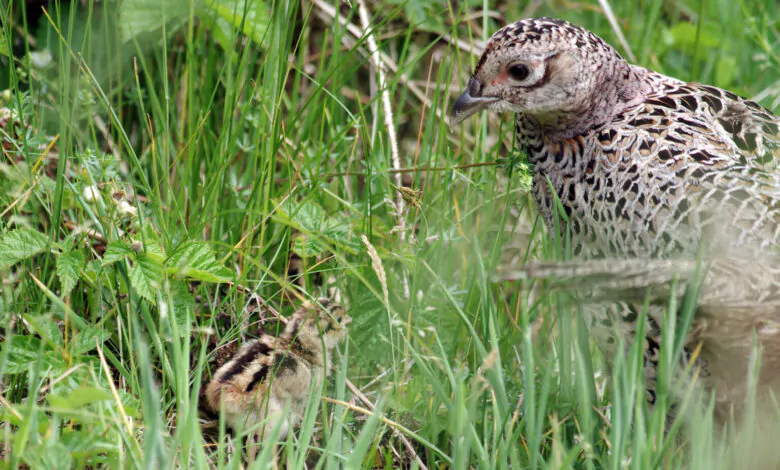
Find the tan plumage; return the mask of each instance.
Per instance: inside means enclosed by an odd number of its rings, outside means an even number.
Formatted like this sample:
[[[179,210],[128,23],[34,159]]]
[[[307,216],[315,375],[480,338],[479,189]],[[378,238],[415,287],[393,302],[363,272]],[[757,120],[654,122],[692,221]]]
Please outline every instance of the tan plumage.
[[[701,365],[707,386],[716,388],[719,408],[723,413],[742,396],[753,333],[765,351],[761,383],[770,389],[780,381],[780,329],[773,326],[780,321],[780,119],[759,104],[714,87],[682,81],[627,63],[611,46],[589,31],[557,19],[526,19],[500,29],[489,41],[465,92],[454,105],[453,123],[483,109],[516,113],[516,136],[534,168],[533,193],[551,234],[557,237],[555,199],[570,222],[573,255],[578,260],[566,266],[526,269],[524,275],[576,279],[602,276],[611,262],[615,268],[607,285],[589,286],[595,303],[586,307],[588,325],[602,348],[613,351],[617,333],[629,343],[634,335],[644,287],[668,287],[676,269],[687,279],[700,256],[705,261],[698,307],[684,354],[687,358],[701,344]],[[655,379],[666,303],[659,301],[647,315],[645,360],[649,401],[655,400]]]
[[[268,435],[276,426],[280,425],[279,439],[283,439],[291,429],[297,425],[302,415],[314,382],[321,382],[332,368],[332,351],[347,335],[347,326],[351,321],[344,308],[323,298],[316,303],[307,302],[291,316],[286,327],[279,337],[264,334],[259,338],[242,346],[236,355],[218,369],[206,389],[207,406],[216,414],[223,414],[226,423],[235,430],[256,428],[256,435],[261,438]],[[284,416],[285,405],[289,406],[289,412]]]

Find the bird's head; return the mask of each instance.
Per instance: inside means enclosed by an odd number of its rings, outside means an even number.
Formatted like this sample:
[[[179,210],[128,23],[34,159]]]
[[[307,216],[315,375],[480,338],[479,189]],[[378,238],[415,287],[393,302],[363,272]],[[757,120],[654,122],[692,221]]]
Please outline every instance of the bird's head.
[[[351,322],[351,317],[347,315],[344,307],[325,298],[320,298],[315,302],[307,301],[293,315],[288,323],[284,334],[288,337],[313,348],[319,348],[323,339],[327,349],[331,349],[347,337],[347,327]]]
[[[502,28],[490,38],[465,91],[454,105],[451,123],[456,124],[477,112],[486,109],[497,112],[521,113],[533,118],[543,127],[566,126],[573,113],[582,113],[598,107],[598,101],[611,98],[605,94],[619,95],[618,91],[608,83],[616,73],[625,74],[630,67],[611,46],[589,31],[559,19],[541,18],[523,20]]]

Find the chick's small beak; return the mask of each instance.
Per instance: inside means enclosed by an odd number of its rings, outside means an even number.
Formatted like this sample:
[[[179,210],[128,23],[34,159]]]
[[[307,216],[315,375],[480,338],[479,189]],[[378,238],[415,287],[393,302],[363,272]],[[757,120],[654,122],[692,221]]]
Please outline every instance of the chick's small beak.
[[[352,318],[350,316],[346,315],[343,318],[342,322],[342,326],[346,326],[350,324],[352,322]]]
[[[470,77],[467,90],[462,94],[454,104],[450,124],[454,125],[458,124],[470,116],[486,108],[490,104],[500,100],[500,97],[485,97],[481,96],[482,88],[482,83],[474,77]]]

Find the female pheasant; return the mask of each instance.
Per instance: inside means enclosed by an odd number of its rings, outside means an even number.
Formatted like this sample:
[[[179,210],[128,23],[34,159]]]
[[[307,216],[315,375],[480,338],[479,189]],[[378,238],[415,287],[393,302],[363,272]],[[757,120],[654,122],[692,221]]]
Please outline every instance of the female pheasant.
[[[452,123],[458,123],[480,110],[516,113],[516,139],[526,152],[534,171],[533,193],[549,231],[555,232],[556,206],[562,209],[571,226],[573,255],[581,260],[611,259],[615,262],[591,261],[591,267],[620,280],[620,270],[642,267],[649,275],[655,267],[668,270],[670,260],[681,260],[680,268],[690,274],[693,261],[703,254],[708,264],[685,354],[689,358],[694,347],[701,346],[700,362],[707,387],[714,387],[721,413],[742,396],[753,334],[763,348],[761,383],[767,388],[780,385],[780,172],[780,119],[756,103],[712,86],[687,83],[626,62],[611,46],[591,32],[556,18],[526,19],[502,28],[491,37],[463,94],[454,105]],[[588,323],[600,346],[609,349],[615,342],[615,332],[632,339],[642,302],[628,297],[605,308],[588,310]],[[648,400],[655,401],[655,379],[664,309],[659,306],[651,308],[647,315],[645,354]],[[542,275],[566,272],[565,266],[536,272]],[[657,284],[657,275],[647,284]]]

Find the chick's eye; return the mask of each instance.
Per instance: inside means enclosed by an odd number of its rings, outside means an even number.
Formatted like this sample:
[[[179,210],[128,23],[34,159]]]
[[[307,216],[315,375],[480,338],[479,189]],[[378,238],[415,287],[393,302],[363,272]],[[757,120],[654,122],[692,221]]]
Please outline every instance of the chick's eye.
[[[529,67],[523,64],[516,64],[509,67],[508,70],[509,75],[514,79],[520,81],[524,80],[529,76],[530,72]]]

